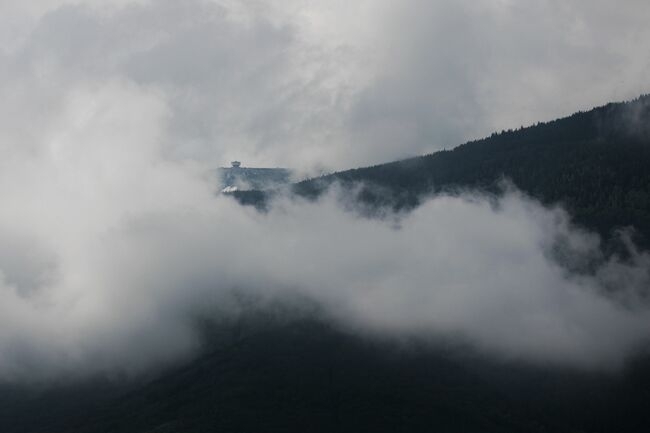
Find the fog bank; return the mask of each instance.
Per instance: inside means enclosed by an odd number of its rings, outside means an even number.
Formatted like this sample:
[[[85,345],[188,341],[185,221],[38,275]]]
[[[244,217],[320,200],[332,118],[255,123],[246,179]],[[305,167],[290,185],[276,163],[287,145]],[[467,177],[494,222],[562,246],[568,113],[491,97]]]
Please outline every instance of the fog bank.
[[[650,265],[649,254],[634,252],[629,261],[602,257],[598,236],[574,227],[562,208],[548,208],[512,189],[498,199],[469,192],[454,196],[434,196],[409,214],[363,219],[336,190],[316,202],[279,198],[265,214],[215,194],[216,182],[200,165],[167,160],[158,139],[167,111],[155,95],[115,82],[108,87],[75,94],[60,115],[67,127],[45,144],[26,151],[9,148],[4,153],[13,159],[0,170],[0,198],[4,209],[0,217],[0,379],[29,380],[97,374],[138,374],[196,353],[201,344],[196,320],[239,313],[232,293],[243,293],[264,301],[299,296],[322,306],[326,316],[353,332],[424,339],[451,338],[470,345],[488,356],[536,364],[612,370],[620,367],[627,357],[647,345],[650,316],[647,300]],[[111,98],[131,98],[130,107],[139,113],[111,109]],[[87,107],[89,93],[97,109],[92,116],[78,117],[77,103]],[[591,264],[590,272],[571,273],[586,264]]]

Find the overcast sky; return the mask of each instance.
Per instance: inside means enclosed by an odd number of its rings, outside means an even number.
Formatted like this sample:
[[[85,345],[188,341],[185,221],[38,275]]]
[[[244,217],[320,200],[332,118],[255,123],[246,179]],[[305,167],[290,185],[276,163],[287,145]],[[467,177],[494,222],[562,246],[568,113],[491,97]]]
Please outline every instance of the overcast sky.
[[[287,166],[302,170],[355,167],[448,148],[492,132],[551,119],[607,102],[632,98],[650,90],[650,3],[644,0],[394,0],[322,1],[292,0],[20,0],[0,4],[0,90],[3,95],[2,114],[12,119],[1,134],[11,141],[35,128],[47,128],[48,117],[59,112],[67,99],[80,89],[96,89],[118,85],[128,93],[154,95],[166,111],[166,146],[170,158],[191,158],[212,165],[227,164],[232,158],[257,166]],[[128,98],[114,102],[127,105]]]
[[[649,89],[650,4],[645,1],[384,1],[274,1],[124,0],[114,1],[1,1],[0,7],[0,380],[36,380],[87,374],[136,374],[195,353],[200,343],[194,320],[231,310],[233,289],[270,299],[296,294],[322,306],[333,321],[359,332],[422,338],[457,337],[490,356],[544,365],[613,370],[648,343],[650,255],[633,251],[629,262],[603,256],[598,236],[574,227],[563,209],[547,208],[513,190],[498,201],[469,191],[457,197],[433,197],[410,215],[390,215],[384,220],[366,220],[345,208],[335,193],[313,204],[280,200],[264,215],[215,193],[217,186],[207,170],[236,158],[249,165],[281,165],[306,170],[352,167],[447,148],[495,130],[549,119],[613,100],[632,98]],[[554,257],[558,250],[577,260],[596,264],[589,275],[570,273]]]

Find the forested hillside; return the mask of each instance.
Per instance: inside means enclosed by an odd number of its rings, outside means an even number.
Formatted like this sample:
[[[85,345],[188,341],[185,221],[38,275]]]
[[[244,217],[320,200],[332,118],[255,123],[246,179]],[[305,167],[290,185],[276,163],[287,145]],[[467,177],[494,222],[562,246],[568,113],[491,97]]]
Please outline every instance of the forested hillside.
[[[647,403],[650,375],[647,360],[630,364],[622,374],[604,374],[558,369],[545,369],[516,364],[487,361],[470,352],[454,350],[453,346],[399,345],[352,336],[316,319],[278,322],[265,317],[249,316],[233,326],[214,330],[209,338],[212,348],[195,361],[171,370],[153,380],[122,385],[104,381],[88,384],[68,385],[61,389],[22,389],[0,388],[0,429],[4,432],[117,433],[244,432],[431,432],[580,432],[607,433],[612,431],[644,433],[650,425]]]
[[[650,96],[643,96],[631,102],[610,104],[585,112],[580,112],[566,118],[525,128],[494,133],[489,137],[461,145],[453,149],[395,162],[340,172],[295,184],[292,189],[293,194],[315,198],[336,181],[346,187],[363,184],[358,194],[359,199],[374,206],[388,205],[398,209],[416,206],[425,196],[442,191],[452,191],[462,188],[475,188],[497,191],[501,180],[509,179],[519,188],[547,204],[560,203],[569,210],[577,222],[597,231],[606,237],[617,227],[634,226],[639,233],[639,241],[647,246],[650,238]],[[271,193],[252,191],[235,193],[235,197],[243,203],[263,206]]]

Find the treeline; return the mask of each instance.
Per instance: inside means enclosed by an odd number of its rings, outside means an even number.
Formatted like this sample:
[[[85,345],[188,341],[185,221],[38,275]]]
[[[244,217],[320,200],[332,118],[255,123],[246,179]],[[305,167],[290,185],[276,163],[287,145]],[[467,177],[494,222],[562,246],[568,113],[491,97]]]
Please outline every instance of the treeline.
[[[336,182],[347,188],[355,186],[358,200],[373,207],[389,206],[397,210],[415,207],[431,194],[470,188],[498,193],[502,179],[508,179],[525,192],[547,204],[561,203],[572,215],[577,222],[607,237],[617,228],[630,226],[636,228],[639,242],[647,246],[650,239],[650,96],[646,95],[629,102],[609,104],[586,112],[579,112],[565,118],[520,129],[503,131],[483,139],[469,142],[450,150],[390,163],[344,171],[298,183],[292,186],[293,195],[316,198]],[[249,191],[236,193],[235,197],[242,203],[265,207],[271,193]]]

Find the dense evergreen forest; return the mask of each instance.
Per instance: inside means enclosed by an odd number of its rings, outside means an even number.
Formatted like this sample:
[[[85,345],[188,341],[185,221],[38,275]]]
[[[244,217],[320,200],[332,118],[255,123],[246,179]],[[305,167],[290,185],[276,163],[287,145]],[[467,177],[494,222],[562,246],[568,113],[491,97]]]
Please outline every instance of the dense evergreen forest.
[[[124,383],[101,381],[52,388],[0,386],[0,432],[14,432],[104,432],[408,432],[650,432],[650,361],[643,355],[629,363],[623,371],[612,374],[537,367],[486,360],[466,350],[442,343],[437,347],[370,341],[354,336],[314,317],[280,321],[257,312],[220,327],[212,325],[205,330],[208,347],[198,359],[150,378]],[[407,209],[416,206],[430,194],[476,188],[498,194],[503,177],[546,204],[559,203],[568,209],[577,222],[608,237],[617,227],[634,226],[641,244],[647,247],[650,236],[650,97],[645,96],[631,102],[612,104],[548,123],[506,131],[444,151],[392,163],[340,172],[292,185],[292,194],[315,199],[336,181],[355,192],[355,197],[372,208]],[[261,191],[235,192],[234,196],[243,203],[266,207],[274,193]]]
[[[637,240],[647,247],[650,239],[650,96],[645,95],[631,102],[609,104],[586,112],[579,112],[569,117],[529,127],[495,133],[489,137],[464,144],[453,149],[391,163],[339,172],[293,185],[291,193],[307,197],[316,197],[337,181],[343,188],[362,185],[356,192],[359,200],[374,207],[387,206],[400,209],[416,206],[427,196],[439,192],[452,192],[467,188],[497,192],[503,179],[509,179],[520,189],[547,204],[561,204],[570,212],[576,222],[598,232],[607,239],[615,228],[633,226],[638,232]],[[272,193],[257,191],[240,191],[234,194],[240,202],[265,207]]]

